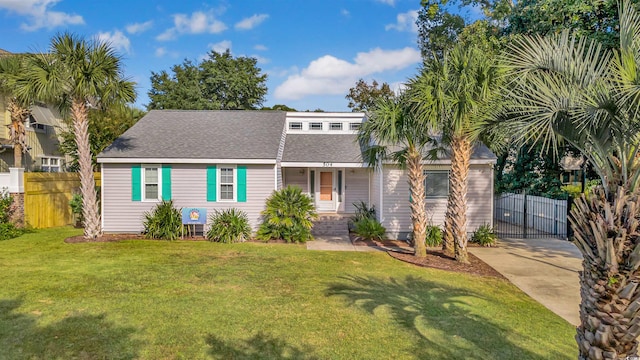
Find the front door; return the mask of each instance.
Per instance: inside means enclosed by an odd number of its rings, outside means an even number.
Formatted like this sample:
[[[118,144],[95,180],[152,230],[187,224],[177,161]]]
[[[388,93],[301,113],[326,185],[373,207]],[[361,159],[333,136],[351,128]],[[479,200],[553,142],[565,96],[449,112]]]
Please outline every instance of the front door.
[[[335,211],[335,205],[334,182],[334,170],[326,171],[318,171],[319,183],[319,195],[317,198],[317,210],[322,211]]]

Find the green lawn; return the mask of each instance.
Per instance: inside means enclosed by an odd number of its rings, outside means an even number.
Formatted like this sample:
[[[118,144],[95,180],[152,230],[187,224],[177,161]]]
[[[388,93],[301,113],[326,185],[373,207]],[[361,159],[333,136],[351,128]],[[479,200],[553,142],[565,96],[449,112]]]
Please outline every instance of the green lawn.
[[[224,245],[205,242],[130,241],[117,243],[64,244],[63,238],[80,233],[72,228],[45,230],[0,243],[0,359],[204,359],[249,359],[262,358],[317,359],[573,359],[576,355],[573,327],[505,281],[418,268],[396,261],[384,253],[308,252],[304,246],[255,244]]]

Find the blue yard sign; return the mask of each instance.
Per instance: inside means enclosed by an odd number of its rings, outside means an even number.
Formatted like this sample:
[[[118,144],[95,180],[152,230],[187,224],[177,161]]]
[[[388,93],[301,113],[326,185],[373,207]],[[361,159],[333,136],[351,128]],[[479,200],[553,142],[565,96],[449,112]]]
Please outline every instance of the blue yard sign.
[[[206,224],[207,218],[207,212],[205,208],[182,208],[182,223],[186,225],[199,224]]]

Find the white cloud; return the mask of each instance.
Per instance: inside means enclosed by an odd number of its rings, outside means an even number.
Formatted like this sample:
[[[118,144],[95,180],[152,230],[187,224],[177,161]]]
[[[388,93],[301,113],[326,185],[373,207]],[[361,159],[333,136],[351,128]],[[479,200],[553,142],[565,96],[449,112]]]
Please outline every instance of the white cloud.
[[[270,16],[267,14],[254,14],[253,16],[246,18],[235,24],[235,26],[234,26],[236,30],[248,30],[252,29],[260,24],[268,18]]]
[[[136,34],[144,32],[148,30],[152,27],[153,23],[154,22],[150,20],[142,23],[138,23],[130,24],[126,26],[126,31],[130,34]]]
[[[274,92],[274,98],[288,100],[296,100],[308,95],[334,95],[346,93],[357,79],[373,74],[393,70],[400,70],[421,61],[420,52],[414,48],[408,47],[398,50],[385,50],[377,48],[367,52],[358,53],[352,63],[330,55],[326,55],[314,60],[302,71],[289,76]]]
[[[341,9],[341,11],[340,12],[342,16],[346,17],[350,17],[350,12],[346,9]]]
[[[120,30],[115,30],[113,33],[109,32],[101,32],[96,35],[99,41],[110,44],[114,49],[122,51],[130,54],[130,48],[131,46],[130,41]]]
[[[61,0],[0,0],[0,9],[4,9],[29,18],[30,22],[21,24],[22,29],[28,31],[34,31],[43,28],[51,29],[57,27],[67,25],[77,25],[84,24],[83,16],[50,10]]]
[[[270,59],[257,55],[254,54],[254,55],[249,56],[256,59],[258,64],[268,64],[270,61]]]
[[[389,24],[385,26],[385,30],[409,31],[417,34],[418,28],[416,23],[418,16],[418,10],[411,10],[405,13],[399,13],[396,18],[396,24]]]
[[[395,6],[395,0],[375,0],[378,2],[392,6]]]
[[[167,52],[166,48],[162,47],[157,47],[155,51],[155,56],[158,57],[162,57],[166,55],[167,53]]]
[[[156,40],[163,41],[172,40],[181,34],[201,34],[206,33],[215,34],[220,33],[227,29],[227,26],[222,22],[216,19],[212,12],[206,13],[199,11],[192,13],[190,16],[186,14],[173,14],[174,27],[168,29],[156,37]]]
[[[259,44],[257,46],[256,44],[253,48],[258,51],[265,51],[269,49],[264,45],[260,44]]]
[[[232,42],[228,40],[224,40],[217,43],[211,44],[207,46],[214,51],[220,53],[224,53],[228,48],[231,52],[232,46]]]

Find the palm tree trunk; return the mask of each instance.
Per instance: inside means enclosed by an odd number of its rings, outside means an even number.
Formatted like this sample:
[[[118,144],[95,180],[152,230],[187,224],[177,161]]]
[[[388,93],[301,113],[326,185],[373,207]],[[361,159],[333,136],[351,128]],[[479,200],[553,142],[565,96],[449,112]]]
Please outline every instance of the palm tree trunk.
[[[14,97],[9,102],[7,109],[9,111],[11,119],[10,132],[10,139],[14,147],[14,167],[22,167],[22,154],[26,149],[26,137],[24,124],[30,114],[30,110],[21,106]]]
[[[463,136],[458,136],[453,138],[451,146],[452,150],[450,184],[447,213],[449,222],[446,225],[446,232],[452,236],[454,245],[455,259],[460,262],[464,263],[468,263],[467,240],[467,203],[466,199],[469,167],[472,148],[471,143]]]
[[[442,249],[445,254],[453,257],[455,254],[455,250],[453,230],[453,226],[452,226],[454,211],[454,206],[451,202],[453,197],[449,196],[447,202],[447,206],[445,214],[445,219],[443,237]]]
[[[638,233],[640,226],[640,190],[630,193],[625,187],[619,187],[616,193],[607,197],[602,189],[595,189],[588,200],[584,195],[576,201],[571,211],[570,222],[574,232],[574,242],[583,254],[583,269],[580,273],[581,296],[580,313],[581,324],[577,329],[576,339],[579,347],[579,359],[632,359],[637,355],[640,332],[640,282],[640,239]]]
[[[81,184],[81,191],[83,199],[84,237],[89,238],[95,238],[101,235],[101,229],[100,216],[98,210],[97,195],[95,185],[90,148],[87,113],[88,113],[84,99],[79,98],[72,100],[71,111],[78,154],[78,161]]]
[[[407,164],[411,200],[410,202],[412,226],[413,230],[414,256],[419,257],[426,257],[426,235],[427,217],[425,200],[424,175],[422,164],[422,155],[417,149],[413,148],[409,150]]]

